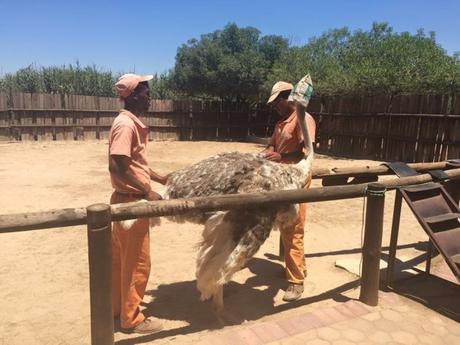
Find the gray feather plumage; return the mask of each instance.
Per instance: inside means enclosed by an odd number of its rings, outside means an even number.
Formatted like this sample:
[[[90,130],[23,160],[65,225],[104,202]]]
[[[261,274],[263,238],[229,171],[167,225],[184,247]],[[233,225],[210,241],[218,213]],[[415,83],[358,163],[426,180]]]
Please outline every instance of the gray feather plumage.
[[[295,205],[266,207],[219,212],[193,212],[173,217],[177,222],[190,221],[204,224],[205,228],[199,250],[197,261],[197,285],[202,295],[202,299],[213,297],[221,286],[230,280],[233,274],[243,267],[247,261],[255,254],[268,237],[272,229],[280,223],[286,224],[295,219],[297,209]],[[296,165],[283,164],[267,161],[262,154],[247,154],[235,152],[229,152],[216,155],[173,173],[169,176],[166,192],[166,198],[170,199],[215,196],[229,194],[254,193],[282,190],[301,189],[309,174]]]
[[[302,184],[305,182],[304,173],[295,165],[288,165],[271,162],[264,159],[262,154],[247,154],[234,152],[215,155],[184,169],[172,173],[169,179],[167,187],[167,195],[171,198],[185,198],[220,195],[226,194],[249,193],[264,192],[274,190],[282,190],[302,188]]]

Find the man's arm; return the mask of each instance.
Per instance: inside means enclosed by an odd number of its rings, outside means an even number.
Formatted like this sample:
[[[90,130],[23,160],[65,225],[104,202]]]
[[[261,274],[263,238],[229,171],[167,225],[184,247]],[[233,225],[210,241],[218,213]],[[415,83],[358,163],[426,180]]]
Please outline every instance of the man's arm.
[[[149,167],[150,176],[151,180],[152,180],[163,185],[165,185],[168,179],[169,175],[161,175],[157,173],[150,168]]]
[[[122,155],[110,155],[110,159],[112,164],[110,164],[111,170],[114,166],[116,170],[111,172],[119,175],[131,185],[142,191],[146,199],[151,201],[156,200],[161,200],[162,198],[158,193],[154,192],[149,184],[145,184],[138,180],[132,173],[128,168],[130,158],[126,156]]]
[[[281,154],[277,152],[274,151],[274,147],[270,146],[261,152],[264,153],[265,153],[265,159],[272,161],[278,162],[281,161]]]

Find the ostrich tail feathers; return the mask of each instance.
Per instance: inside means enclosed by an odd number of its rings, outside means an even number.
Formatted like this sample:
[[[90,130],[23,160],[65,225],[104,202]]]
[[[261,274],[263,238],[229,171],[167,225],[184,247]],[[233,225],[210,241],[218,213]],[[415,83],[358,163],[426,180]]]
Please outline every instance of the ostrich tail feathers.
[[[118,222],[122,229],[126,231],[130,230],[134,225],[136,223],[137,219],[130,219],[121,221]]]
[[[124,220],[117,222],[123,230],[128,231],[139,221],[142,219],[146,219],[144,218],[138,218],[134,219],[130,219]],[[149,226],[151,230],[153,227],[161,225],[161,218],[159,217],[150,217],[149,220]],[[134,206],[136,204],[143,204],[148,202],[147,200],[143,199],[133,202]]]
[[[201,300],[206,300],[215,295],[221,285],[219,282],[221,277],[221,270],[227,259],[231,254],[235,246],[235,243],[232,238],[232,225],[224,220],[226,212],[218,212],[209,218],[205,225],[203,233],[203,239],[199,245],[199,250],[196,262],[196,269],[197,287],[201,294]]]
[[[220,280],[217,282],[222,285],[230,281],[233,275],[244,267],[248,260],[253,257],[268,237],[274,225],[274,217],[265,217],[260,219],[259,223],[246,231],[240,239],[222,268]]]

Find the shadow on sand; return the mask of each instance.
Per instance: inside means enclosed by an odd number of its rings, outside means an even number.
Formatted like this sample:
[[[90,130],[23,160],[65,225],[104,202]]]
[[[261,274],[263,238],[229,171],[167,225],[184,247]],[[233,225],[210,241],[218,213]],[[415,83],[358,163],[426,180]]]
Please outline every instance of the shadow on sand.
[[[274,306],[274,298],[280,290],[285,288],[286,284],[285,277],[280,273],[284,270],[282,265],[268,260],[253,258],[244,269],[249,269],[254,275],[241,284],[232,281],[224,287],[224,297],[226,310],[237,318],[235,324],[240,324],[247,320],[256,320],[262,317],[290,309],[328,299],[333,299],[337,301],[347,301],[349,298],[341,294],[359,285],[359,280],[347,283],[336,288],[314,296],[310,296],[293,302]],[[205,302],[200,301],[198,292],[196,288],[196,281],[187,281],[161,285],[157,289],[148,291],[147,294],[155,298],[151,303],[145,304],[146,308],[143,313],[147,316],[153,316],[164,319],[171,320],[185,321],[189,325],[172,329],[165,330],[155,334],[120,340],[115,343],[119,345],[129,345],[150,342],[158,339],[193,333],[222,327],[216,318],[209,301]],[[306,290],[308,295],[308,283],[306,283]]]
[[[244,269],[249,269],[254,275],[249,278],[242,284],[232,281],[224,287],[224,298],[227,311],[237,318],[235,324],[240,324],[247,320],[257,320],[265,316],[329,299],[339,302],[345,302],[350,299],[344,293],[359,286],[361,281],[356,279],[335,288],[313,296],[308,296],[309,284],[314,284],[307,281],[305,297],[294,302],[274,306],[274,298],[280,290],[285,288],[286,282],[282,273],[284,269],[281,264],[264,259],[253,258]],[[155,299],[151,303],[145,304],[144,314],[168,320],[183,321],[189,325],[172,329],[165,330],[155,334],[139,336],[127,339],[117,340],[116,345],[129,345],[145,343],[160,339],[189,334],[222,327],[216,318],[209,301],[200,302],[195,280],[161,285],[157,289],[146,292]],[[391,291],[414,300],[456,321],[460,321],[460,301],[459,297],[460,286],[434,276],[424,274],[418,270],[419,274],[412,274],[402,271],[421,263],[427,258],[422,254],[404,262],[396,260],[395,270],[399,272],[397,280],[393,285],[394,289],[388,289],[382,281],[381,289],[385,291]],[[420,242],[401,247],[424,247],[424,243]],[[386,268],[380,271],[380,276],[384,281]],[[346,254],[357,252],[359,248],[345,251]],[[327,253],[315,253],[307,256],[322,256]],[[382,252],[382,259],[387,261],[388,255]],[[330,255],[345,253],[341,251]],[[272,258],[272,255],[267,254],[264,256]]]
[[[394,275],[396,278],[391,287],[381,286],[382,289],[387,289],[407,298],[411,299],[455,321],[460,322],[460,284],[444,279],[433,274],[429,274],[413,266],[426,260],[425,254],[420,256],[402,264]],[[412,268],[416,273],[402,272],[402,269]],[[381,276],[385,277],[386,272],[382,272]],[[443,260],[439,256],[437,260]],[[452,279],[454,280],[452,273]]]

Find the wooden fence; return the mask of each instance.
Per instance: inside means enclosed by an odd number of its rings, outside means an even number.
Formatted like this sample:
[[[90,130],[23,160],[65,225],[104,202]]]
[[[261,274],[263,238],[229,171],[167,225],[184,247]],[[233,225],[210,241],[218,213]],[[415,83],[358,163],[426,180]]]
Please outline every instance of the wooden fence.
[[[450,158],[460,158],[460,95],[401,95],[395,96],[386,95],[371,97],[327,98],[313,103],[309,111],[315,115],[317,119],[319,132],[317,138],[319,151],[327,154],[392,161],[418,162],[441,161]]]
[[[107,139],[111,124],[120,107],[119,101],[115,98],[71,95],[59,95],[18,93],[10,95],[0,94],[0,140],[78,140]],[[141,119],[149,128],[149,140],[241,140],[246,138],[250,132],[263,136],[268,136],[267,116],[257,116],[258,111],[251,110],[247,104],[226,103],[215,101],[192,101],[152,100],[149,110]],[[262,113],[268,113],[266,108]]]
[[[316,148],[318,152],[331,155],[382,160],[398,160],[408,162],[428,162],[460,157],[460,95],[384,95],[369,97],[331,97],[311,100],[308,111],[317,119]],[[118,99],[112,98],[87,96],[16,93],[10,95],[0,94],[0,140],[72,140],[107,139],[111,123],[119,108]],[[267,138],[272,132],[277,116],[262,104],[255,110],[246,104],[228,103],[213,101],[192,101],[152,100],[149,112],[140,118],[149,128],[149,140],[244,140],[249,135]]]

